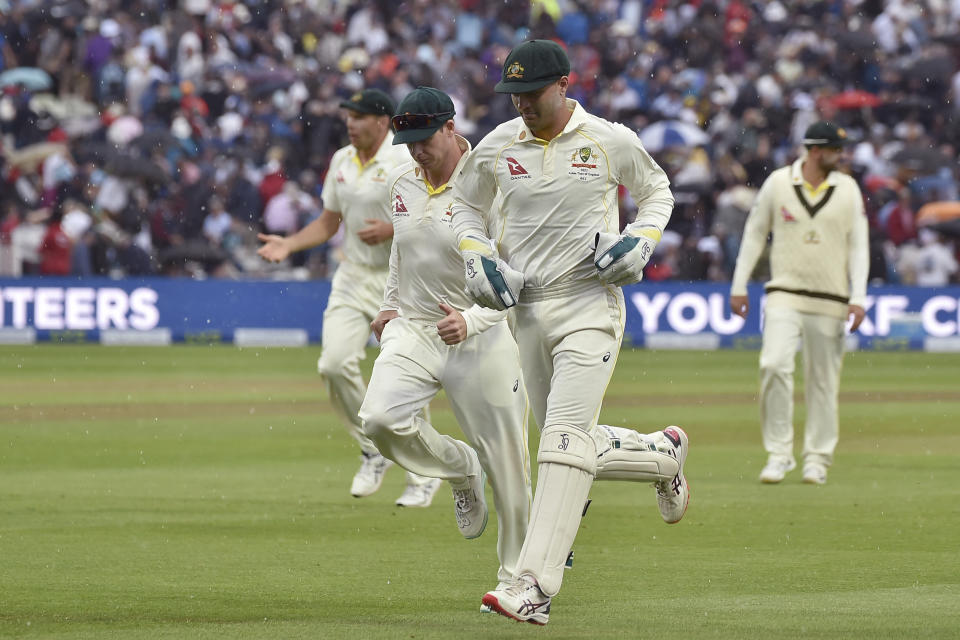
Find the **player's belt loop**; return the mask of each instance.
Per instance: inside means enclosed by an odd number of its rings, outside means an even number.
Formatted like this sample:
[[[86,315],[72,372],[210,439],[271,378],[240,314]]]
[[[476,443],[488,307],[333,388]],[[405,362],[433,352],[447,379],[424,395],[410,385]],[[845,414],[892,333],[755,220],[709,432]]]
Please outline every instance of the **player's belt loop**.
[[[564,282],[544,287],[524,287],[519,294],[519,303],[525,303],[536,302],[548,299],[573,296],[588,291],[596,289],[600,286],[598,279],[589,279]]]

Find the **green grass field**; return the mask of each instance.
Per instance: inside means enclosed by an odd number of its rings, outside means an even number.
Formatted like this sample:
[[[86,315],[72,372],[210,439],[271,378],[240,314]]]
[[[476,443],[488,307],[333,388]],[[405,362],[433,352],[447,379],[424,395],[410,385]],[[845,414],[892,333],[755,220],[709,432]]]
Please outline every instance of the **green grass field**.
[[[379,494],[358,501],[347,493],[358,454],[329,407],[314,370],[319,349],[238,349],[226,346],[152,348],[46,345],[0,349],[0,638],[418,638],[957,638],[960,620],[960,355],[856,352],[846,358],[841,401],[841,441],[827,486],[805,486],[795,471],[778,487],[756,482],[763,461],[756,410],[756,352],[624,352],[607,396],[602,421],[651,431],[674,422],[686,428],[692,440],[686,472],[694,490],[690,508],[683,522],[669,527],[661,522],[651,487],[626,483],[598,483],[575,545],[576,559],[544,629],[477,612],[480,598],[495,582],[495,519],[481,539],[465,542],[457,532],[446,488],[428,510],[404,510],[392,504],[402,490],[403,473],[392,469]],[[432,407],[440,430],[460,434],[442,397]]]

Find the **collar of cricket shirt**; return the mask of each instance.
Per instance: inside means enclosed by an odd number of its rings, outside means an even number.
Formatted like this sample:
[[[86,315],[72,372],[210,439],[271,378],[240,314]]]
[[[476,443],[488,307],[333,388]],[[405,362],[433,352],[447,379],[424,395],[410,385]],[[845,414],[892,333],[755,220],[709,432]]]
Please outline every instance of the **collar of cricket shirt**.
[[[566,134],[575,130],[587,121],[587,113],[577,101],[571,98],[566,98],[567,107],[572,113],[570,118],[557,137],[558,138]],[[520,117],[516,137],[517,141],[530,142],[538,142],[542,143],[549,142],[536,137]]]
[[[392,132],[388,131],[383,141],[377,150],[366,163],[362,163],[359,157],[358,150],[354,147],[352,150],[353,154],[352,158],[354,163],[359,167],[361,171],[365,170],[377,161],[381,160],[381,156],[393,148],[392,142],[393,136]]]
[[[838,182],[839,174],[836,170],[832,170],[826,177],[816,188],[811,188],[810,184],[805,181],[802,172],[802,164],[805,159],[805,155],[792,162],[790,173],[792,184],[801,186],[809,193],[814,196],[819,194],[829,188],[837,186]]]
[[[456,137],[458,145],[463,153],[446,183],[435,187],[429,183],[424,172],[421,167],[417,166],[414,174],[421,179],[427,192],[428,196],[433,196],[441,193],[451,186],[461,171],[472,148],[468,140],[457,134]]]

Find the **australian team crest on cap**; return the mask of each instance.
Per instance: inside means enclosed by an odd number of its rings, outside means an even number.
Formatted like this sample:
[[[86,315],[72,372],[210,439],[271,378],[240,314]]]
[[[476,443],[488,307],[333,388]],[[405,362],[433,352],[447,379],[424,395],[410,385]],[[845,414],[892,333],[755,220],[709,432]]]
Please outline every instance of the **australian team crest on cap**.
[[[524,72],[524,68],[519,62],[515,61],[508,67],[505,77],[509,79],[522,79]]]

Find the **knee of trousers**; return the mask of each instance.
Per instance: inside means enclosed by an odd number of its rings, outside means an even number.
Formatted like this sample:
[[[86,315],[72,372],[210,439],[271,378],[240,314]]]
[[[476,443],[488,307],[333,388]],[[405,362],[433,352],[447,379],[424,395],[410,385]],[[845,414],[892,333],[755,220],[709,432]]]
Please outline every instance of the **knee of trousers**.
[[[541,434],[537,464],[552,463],[576,468],[595,476],[597,471],[597,454],[596,443],[591,435],[580,429],[554,425],[545,427]]]
[[[317,370],[320,375],[329,380],[335,380],[347,377],[346,372],[349,367],[354,363],[352,358],[341,356],[343,355],[330,355],[322,354],[317,362]]]
[[[369,411],[361,410],[360,415],[362,433],[376,443],[378,443],[396,438],[401,431],[409,430],[410,426],[410,421],[398,420],[396,415],[392,415],[390,412],[377,410]]]

